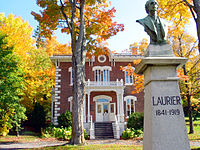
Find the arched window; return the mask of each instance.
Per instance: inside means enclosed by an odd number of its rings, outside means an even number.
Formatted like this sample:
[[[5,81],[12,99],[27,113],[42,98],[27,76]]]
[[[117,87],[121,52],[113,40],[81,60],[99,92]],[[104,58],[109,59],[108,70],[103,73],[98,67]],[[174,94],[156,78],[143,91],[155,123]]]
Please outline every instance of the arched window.
[[[94,81],[99,82],[109,82],[110,80],[110,71],[113,69],[109,66],[95,66],[94,68],[93,66],[94,76]]]

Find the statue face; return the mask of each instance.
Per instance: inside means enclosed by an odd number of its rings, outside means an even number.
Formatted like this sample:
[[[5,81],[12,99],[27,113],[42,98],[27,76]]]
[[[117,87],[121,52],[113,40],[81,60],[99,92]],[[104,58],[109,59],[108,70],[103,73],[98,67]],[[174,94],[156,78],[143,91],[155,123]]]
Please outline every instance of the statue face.
[[[149,11],[157,11],[158,7],[158,3],[156,1],[152,0],[151,2],[150,0],[149,7]]]

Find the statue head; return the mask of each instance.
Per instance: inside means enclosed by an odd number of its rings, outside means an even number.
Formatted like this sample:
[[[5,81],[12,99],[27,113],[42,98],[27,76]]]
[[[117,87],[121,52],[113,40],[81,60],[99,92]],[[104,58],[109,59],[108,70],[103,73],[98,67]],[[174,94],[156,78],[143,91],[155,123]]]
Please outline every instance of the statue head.
[[[149,14],[150,10],[157,11],[158,5],[158,4],[156,0],[148,0],[145,5],[145,9],[147,13],[148,14]]]

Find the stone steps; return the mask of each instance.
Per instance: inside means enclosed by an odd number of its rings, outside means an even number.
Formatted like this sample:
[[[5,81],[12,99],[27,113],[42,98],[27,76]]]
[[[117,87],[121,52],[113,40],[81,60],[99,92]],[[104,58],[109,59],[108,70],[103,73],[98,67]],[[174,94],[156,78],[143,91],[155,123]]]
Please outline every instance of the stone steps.
[[[113,131],[112,123],[99,122],[95,122],[97,123],[94,123],[95,133],[95,139],[107,139],[112,138],[112,139],[114,138]]]

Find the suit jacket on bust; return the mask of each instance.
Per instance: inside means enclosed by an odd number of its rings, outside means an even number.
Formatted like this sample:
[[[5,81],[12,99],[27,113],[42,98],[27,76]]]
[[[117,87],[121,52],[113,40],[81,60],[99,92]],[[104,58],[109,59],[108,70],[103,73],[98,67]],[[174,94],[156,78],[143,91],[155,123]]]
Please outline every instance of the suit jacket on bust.
[[[166,43],[165,36],[164,24],[161,21],[159,17],[157,17],[157,24],[155,24],[152,18],[148,15],[148,16],[142,19],[135,21],[138,22],[145,27],[144,28],[144,29],[150,37],[150,43],[153,44],[157,44]]]

